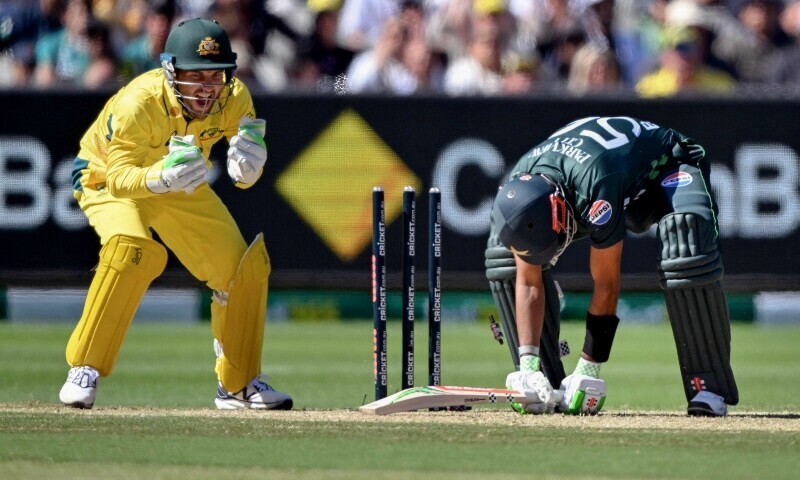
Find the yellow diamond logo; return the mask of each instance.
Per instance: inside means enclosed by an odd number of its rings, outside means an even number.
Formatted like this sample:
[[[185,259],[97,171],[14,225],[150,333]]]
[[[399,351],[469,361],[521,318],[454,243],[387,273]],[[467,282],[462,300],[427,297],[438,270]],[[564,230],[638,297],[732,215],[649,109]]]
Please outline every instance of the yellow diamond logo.
[[[365,120],[352,109],[347,109],[334,119],[278,177],[276,187],[279,193],[342,261],[351,261],[370,244],[372,231],[371,195],[374,186],[384,187],[385,195],[386,222],[388,226],[402,211],[402,193],[404,186],[413,186],[418,192],[422,182],[381,139]]]

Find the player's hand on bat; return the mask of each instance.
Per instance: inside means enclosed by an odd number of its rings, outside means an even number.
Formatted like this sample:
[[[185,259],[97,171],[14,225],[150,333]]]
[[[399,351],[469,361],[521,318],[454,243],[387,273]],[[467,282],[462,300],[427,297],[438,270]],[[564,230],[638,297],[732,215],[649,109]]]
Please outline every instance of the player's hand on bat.
[[[558,400],[558,397],[547,379],[541,371],[531,372],[514,371],[508,375],[506,381],[506,386],[508,389],[517,390],[525,394],[528,403],[522,404],[512,403],[512,407],[519,413],[548,414],[553,413]]]
[[[194,135],[188,135],[184,137],[174,135],[170,140],[168,154],[150,168],[147,173],[146,180],[147,188],[154,193],[159,194],[170,192],[183,191],[190,193],[201,184],[206,181],[206,176],[208,169],[200,148],[194,145]]]
[[[228,174],[234,182],[251,185],[256,182],[260,176],[267,159],[267,149],[264,139],[266,122],[262,119],[251,119],[244,116],[240,121],[238,133],[230,140],[230,147],[227,152],[227,166]]]

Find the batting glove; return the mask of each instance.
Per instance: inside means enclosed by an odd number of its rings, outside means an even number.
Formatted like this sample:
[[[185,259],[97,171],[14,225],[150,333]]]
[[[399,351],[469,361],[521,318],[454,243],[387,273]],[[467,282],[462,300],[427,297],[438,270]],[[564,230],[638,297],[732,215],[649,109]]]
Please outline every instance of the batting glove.
[[[208,169],[200,148],[194,145],[194,135],[188,135],[184,137],[178,136],[171,137],[169,145],[169,153],[149,169],[146,175],[146,186],[152,193],[161,194],[169,192],[183,191],[190,193],[201,184],[206,181],[206,176]]]
[[[240,121],[238,133],[230,140],[230,147],[227,152],[227,168],[230,178],[235,182],[250,185],[256,182],[261,175],[267,159],[267,149],[264,139],[266,122],[262,119],[251,119],[244,116]]]
[[[512,404],[512,408],[522,414],[528,413],[541,414],[554,413],[557,398],[552,387],[547,379],[541,371],[531,372],[525,372],[515,371],[508,375],[506,381],[506,388],[519,391],[525,394],[527,403],[523,404]]]
[[[673,148],[673,158],[687,160],[692,163],[696,164],[705,158],[706,154],[704,147],[693,140],[689,138],[682,138]]]
[[[577,374],[572,374],[563,379],[559,389],[563,391],[563,397],[559,403],[559,410],[563,413],[577,415],[595,415],[601,410],[605,401],[607,393],[607,387],[605,381],[601,379]]]

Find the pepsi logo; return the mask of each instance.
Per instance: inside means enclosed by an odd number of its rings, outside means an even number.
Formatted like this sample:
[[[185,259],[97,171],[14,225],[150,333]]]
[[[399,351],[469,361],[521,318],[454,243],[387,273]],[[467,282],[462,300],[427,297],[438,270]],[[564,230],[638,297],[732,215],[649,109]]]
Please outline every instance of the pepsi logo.
[[[693,179],[692,175],[686,172],[677,172],[672,174],[671,174],[664,178],[661,183],[661,186],[667,188],[677,188],[682,187],[688,185],[692,183]]]
[[[597,200],[592,205],[589,211],[588,219],[592,224],[599,225],[603,225],[607,223],[612,216],[613,210],[611,205],[608,201],[602,200]]]

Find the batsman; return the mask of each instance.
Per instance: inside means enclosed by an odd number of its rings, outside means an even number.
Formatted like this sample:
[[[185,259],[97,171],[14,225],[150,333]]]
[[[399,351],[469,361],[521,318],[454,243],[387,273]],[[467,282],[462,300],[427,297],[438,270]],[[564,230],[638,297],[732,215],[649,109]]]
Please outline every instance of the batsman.
[[[149,285],[166,268],[168,247],[192,275],[212,289],[211,323],[218,381],[215,403],[218,409],[291,409],[292,397],[270,387],[260,373],[270,264],[262,233],[249,246],[228,210],[206,181],[211,147],[224,137],[228,140],[227,173],[238,188],[249,188],[261,177],[267,157],[264,119],[257,119],[249,89],[235,76],[236,60],[228,35],[216,22],[198,18],[179,23],[170,32],[161,59],[162,67],[136,77],[111,98],[81,140],[73,171],[74,195],[100,240],[99,262],[87,294],[83,313],[67,344],[66,359],[71,368],[60,392],[61,403],[80,408],[93,408],[99,378],[111,374],[129,325]]]
[[[616,314],[620,285],[620,268],[625,232],[642,233],[657,225],[657,269],[677,350],[689,415],[726,416],[728,405],[738,404],[738,391],[730,363],[730,327],[727,300],[722,287],[723,267],[720,253],[717,211],[708,183],[710,168],[704,148],[692,139],[672,129],[638,119],[622,116],[581,118],[563,127],[522,156],[497,194],[492,211],[490,237],[485,255],[488,279],[510,346],[516,369],[507,378],[507,387],[525,392],[528,403],[514,407],[521,412],[542,413],[595,414],[601,410],[607,394],[606,382],[600,378],[601,365],[608,362],[619,320]],[[589,268],[594,285],[586,317],[584,345],[574,372],[567,376],[561,363],[559,347],[559,291],[551,270],[571,241],[586,237],[590,240]]]

